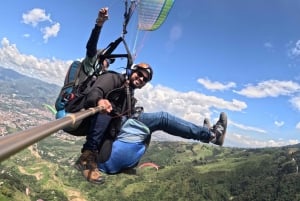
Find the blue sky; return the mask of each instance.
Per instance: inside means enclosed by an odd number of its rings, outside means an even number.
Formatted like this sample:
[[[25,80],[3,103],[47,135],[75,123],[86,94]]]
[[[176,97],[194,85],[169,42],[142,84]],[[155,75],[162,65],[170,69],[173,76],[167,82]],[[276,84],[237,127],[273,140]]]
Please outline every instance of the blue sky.
[[[137,91],[138,102],[149,112],[164,110],[198,124],[202,124],[204,117],[209,117],[214,124],[220,112],[227,112],[229,119],[228,130],[224,146],[254,147],[279,146],[300,143],[300,62],[300,0],[255,0],[249,1],[233,0],[229,2],[224,0],[177,0],[163,25],[157,31],[145,32],[137,31],[137,19],[134,15],[127,29],[126,40],[131,50],[137,53],[135,62],[146,62],[151,64],[154,69],[154,80],[144,88]],[[3,9],[0,15],[0,24],[2,28],[0,35],[0,66],[14,69],[21,73],[52,83],[62,85],[67,68],[72,60],[81,59],[85,56],[85,46],[100,7],[109,7],[109,19],[103,28],[98,48],[106,46],[121,35],[124,10],[124,0],[66,0],[62,1],[54,0],[27,0],[25,4],[20,5],[18,0],[2,0]],[[115,63],[111,70],[121,71],[122,61]],[[157,133],[156,137],[170,139],[167,134]]]

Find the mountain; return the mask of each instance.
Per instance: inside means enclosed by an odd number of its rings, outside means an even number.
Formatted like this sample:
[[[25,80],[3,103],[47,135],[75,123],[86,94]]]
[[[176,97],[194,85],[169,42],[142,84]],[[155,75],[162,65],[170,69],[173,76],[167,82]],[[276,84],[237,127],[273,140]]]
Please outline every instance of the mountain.
[[[32,101],[33,104],[38,103],[44,103],[53,104],[54,101],[59,92],[60,88],[58,85],[50,84],[37,79],[26,76],[19,73],[13,70],[1,67],[0,68],[0,78],[1,94],[10,95],[14,96],[14,98],[19,98]]]
[[[132,201],[174,200],[207,201],[231,200],[236,201],[295,201],[300,199],[300,176],[298,172],[298,165],[300,161],[299,145],[276,148],[246,149],[220,147],[199,143],[175,142],[151,142],[150,147],[140,163],[153,162],[159,166],[158,170],[152,167],[144,168],[136,168],[136,174],[129,174],[105,175],[105,184],[97,185],[87,182],[73,166],[78,156],[83,141],[69,141],[51,136],[12,157],[0,164],[0,200],[27,201],[31,200],[84,201],[94,201],[98,200],[107,201],[113,200]],[[29,193],[25,195],[28,188]]]

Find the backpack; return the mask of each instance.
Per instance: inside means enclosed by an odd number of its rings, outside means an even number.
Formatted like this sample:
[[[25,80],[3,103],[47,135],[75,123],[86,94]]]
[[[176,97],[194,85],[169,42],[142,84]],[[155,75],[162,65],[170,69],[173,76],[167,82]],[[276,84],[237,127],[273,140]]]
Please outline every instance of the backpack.
[[[84,108],[86,100],[86,96],[94,87],[94,82],[98,77],[107,73],[111,73],[120,74],[114,71],[105,71],[97,72],[97,74],[90,75],[90,76],[85,73],[84,68],[82,63],[78,61],[74,61],[70,66],[65,77],[64,85],[61,90],[57,98],[55,103],[55,107],[57,111],[56,115],[56,119],[63,118],[69,113],[74,113],[79,111]],[[90,118],[88,117],[80,121],[77,121],[75,124],[63,129],[66,132],[72,135],[77,136],[85,136],[89,128],[90,124]],[[127,98],[119,95],[119,91],[123,91],[125,87],[120,87],[109,92],[106,97],[109,100],[113,103],[117,103],[124,102],[122,107],[116,111],[124,111],[127,102],[123,100]],[[135,99],[136,98],[132,97],[131,103],[135,105]]]
[[[60,91],[60,92],[55,102],[55,107],[57,111],[54,118],[59,119],[65,117],[70,111],[66,110],[66,107],[70,101],[71,101],[77,98],[76,97],[77,92],[81,87],[84,83],[87,83],[91,76],[86,75],[89,72],[85,72],[83,63],[79,61],[73,61],[71,65],[70,65],[65,77],[64,84]],[[90,124],[89,118],[87,118],[77,122],[73,125],[63,129],[66,132],[72,135],[77,136],[85,136],[86,134],[87,129],[89,128]],[[77,107],[81,107],[80,110],[83,107],[79,106]],[[81,99],[82,102],[85,100]],[[79,99],[77,102],[79,102],[80,103]]]
[[[66,114],[65,107],[67,103],[71,100],[75,98],[73,93],[72,92],[82,84],[88,77],[88,75],[84,71],[83,64],[79,61],[73,61],[69,68],[65,77],[64,84],[60,91],[55,103],[55,107],[57,111],[56,115],[56,119],[63,118]]]

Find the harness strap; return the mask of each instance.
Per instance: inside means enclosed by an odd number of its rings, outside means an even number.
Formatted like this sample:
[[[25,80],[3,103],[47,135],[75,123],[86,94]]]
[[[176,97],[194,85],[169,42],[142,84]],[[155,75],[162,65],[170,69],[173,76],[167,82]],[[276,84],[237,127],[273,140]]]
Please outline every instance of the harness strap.
[[[112,42],[99,54],[97,60],[99,61],[96,61],[97,65],[101,65],[105,59],[118,58],[123,57],[127,58],[126,74],[126,80],[125,84],[126,90],[126,96],[127,102],[126,100],[127,106],[128,115],[130,118],[131,114],[131,111],[132,107],[131,102],[131,98],[132,94],[129,85],[129,74],[131,67],[133,63],[133,59],[130,51],[126,42],[124,38],[127,32],[126,28],[129,21],[137,5],[135,1],[131,1],[131,3],[129,9],[128,8],[128,1],[126,0],[125,3],[124,23],[123,24],[123,32],[122,36],[121,36],[113,42]],[[126,54],[112,54],[113,52],[118,46],[122,41],[126,51]],[[99,66],[94,66],[96,76],[100,74],[101,68],[97,67]]]

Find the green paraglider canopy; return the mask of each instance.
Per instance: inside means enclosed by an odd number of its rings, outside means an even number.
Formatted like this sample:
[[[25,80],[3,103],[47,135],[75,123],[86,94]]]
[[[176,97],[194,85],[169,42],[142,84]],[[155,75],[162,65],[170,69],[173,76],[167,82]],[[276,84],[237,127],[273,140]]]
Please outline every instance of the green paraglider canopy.
[[[174,0],[140,0],[138,4],[138,27],[140,30],[151,31],[158,29],[166,19],[172,6],[173,6]]]

